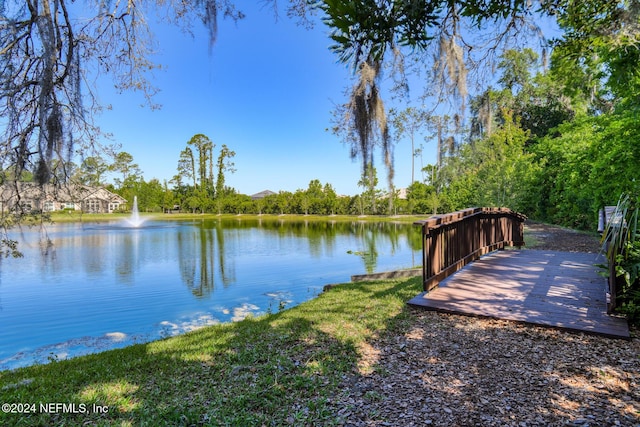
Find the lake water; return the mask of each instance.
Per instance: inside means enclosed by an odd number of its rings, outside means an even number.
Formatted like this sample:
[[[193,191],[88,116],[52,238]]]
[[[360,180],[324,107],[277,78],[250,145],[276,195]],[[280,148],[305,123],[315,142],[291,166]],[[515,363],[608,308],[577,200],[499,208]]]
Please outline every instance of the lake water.
[[[18,240],[25,258],[0,260],[0,370],[61,359],[175,335],[206,325],[232,321],[298,304],[318,295],[325,284],[349,281],[351,275],[392,270],[415,266],[420,262],[420,228],[410,224],[232,219],[146,222],[141,228],[129,228],[123,223],[83,223],[50,225],[45,229],[52,246],[44,245],[40,229],[25,229],[11,237]]]

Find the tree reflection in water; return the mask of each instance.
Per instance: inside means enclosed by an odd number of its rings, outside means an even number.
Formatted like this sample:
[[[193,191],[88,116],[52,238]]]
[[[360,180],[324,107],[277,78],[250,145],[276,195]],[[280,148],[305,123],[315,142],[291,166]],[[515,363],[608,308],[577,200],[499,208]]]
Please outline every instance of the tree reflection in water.
[[[300,240],[305,242],[306,248],[295,245],[294,249],[301,250],[306,249],[312,258],[318,258],[336,251],[338,238],[349,236],[354,238],[353,244],[354,248],[345,251],[349,254],[360,256],[366,273],[372,273],[376,271],[380,254],[378,248],[381,244],[393,255],[401,246],[401,241],[407,241],[413,251],[421,251],[421,234],[419,228],[405,223],[357,221],[315,221],[307,219],[293,220],[251,218],[245,219],[240,217],[236,219],[224,219],[202,220],[197,227],[180,230],[177,235],[180,269],[182,279],[193,295],[199,298],[207,297],[214,291],[216,280],[220,280],[224,287],[235,283],[236,273],[234,260],[236,251],[251,251],[257,249],[251,245],[265,246],[265,250],[278,252],[292,240]],[[233,242],[230,248],[225,248],[226,240]],[[266,246],[264,240],[270,242]]]
[[[20,235],[24,258],[5,260],[0,271],[0,324],[12,326],[0,329],[0,370],[35,362],[44,362],[50,352],[66,357],[186,332],[194,328],[218,322],[234,321],[246,315],[277,311],[305,301],[317,295],[326,284],[348,281],[351,275],[410,267],[420,261],[421,241],[420,228],[409,224],[300,219],[294,220],[237,217],[175,221],[149,221],[139,228],[124,228],[118,224],[92,223],[55,224],[47,229],[53,250],[42,252],[39,245],[40,235],[37,230],[26,230]],[[125,337],[115,342],[112,337]]]

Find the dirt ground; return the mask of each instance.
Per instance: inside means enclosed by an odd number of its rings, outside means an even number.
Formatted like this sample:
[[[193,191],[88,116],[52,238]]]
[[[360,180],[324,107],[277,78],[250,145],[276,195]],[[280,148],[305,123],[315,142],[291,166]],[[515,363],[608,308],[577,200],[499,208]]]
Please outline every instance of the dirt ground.
[[[341,419],[342,426],[576,426],[640,426],[640,340],[635,329],[633,339],[629,341],[576,333],[500,320],[436,313],[417,308],[407,308],[412,311],[411,320],[399,330],[389,331],[361,349],[362,359],[358,370],[344,378],[342,392],[330,402]],[[528,247],[532,249],[595,252],[601,250],[597,233],[585,233],[527,221],[526,228],[533,241]]]
[[[600,235],[596,232],[588,232],[578,231],[551,225],[535,222],[529,220],[525,222],[525,235],[530,237],[535,242],[526,247],[530,249],[551,250],[574,252],[583,252],[596,253],[601,250]]]

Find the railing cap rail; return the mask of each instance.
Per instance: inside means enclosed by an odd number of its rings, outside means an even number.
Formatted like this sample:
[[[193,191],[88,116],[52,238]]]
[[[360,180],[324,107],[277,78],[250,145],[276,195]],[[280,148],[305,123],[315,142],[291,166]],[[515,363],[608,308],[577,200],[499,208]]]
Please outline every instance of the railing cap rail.
[[[413,225],[419,225],[426,229],[431,229],[458,222],[471,216],[485,214],[500,214],[512,216],[522,221],[525,221],[527,217],[523,214],[514,211],[508,208],[500,207],[475,207],[473,208],[469,208],[458,211],[440,215],[434,215],[422,220],[415,221]]]

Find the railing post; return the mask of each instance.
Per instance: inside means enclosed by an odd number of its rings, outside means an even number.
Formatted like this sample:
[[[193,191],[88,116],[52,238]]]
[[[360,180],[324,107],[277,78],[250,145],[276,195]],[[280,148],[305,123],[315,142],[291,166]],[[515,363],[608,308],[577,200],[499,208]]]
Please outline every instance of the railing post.
[[[440,273],[442,266],[443,251],[442,242],[442,233],[440,229],[435,231],[431,231],[431,238],[429,250],[430,250],[430,270],[431,276],[429,277],[435,276]]]
[[[615,261],[617,254],[612,250],[610,255],[608,259],[609,275],[608,281],[609,293],[607,303],[607,313],[613,313],[617,306],[616,302],[617,298],[617,277],[615,265]]]
[[[616,259],[619,253],[618,248],[611,248],[607,247],[607,259],[609,272],[608,283],[608,288],[609,292],[607,303],[607,312],[610,314],[614,312],[617,307],[618,290],[620,289],[621,284],[616,271]],[[614,237],[610,237],[610,239],[616,239],[615,235]],[[618,228],[617,233],[622,232]],[[611,242],[607,242],[608,247]],[[622,225],[618,226],[622,228]]]

